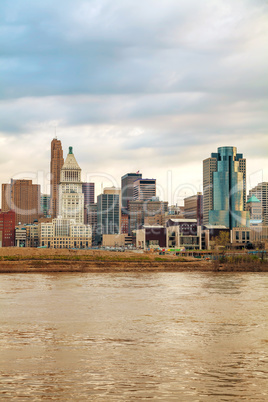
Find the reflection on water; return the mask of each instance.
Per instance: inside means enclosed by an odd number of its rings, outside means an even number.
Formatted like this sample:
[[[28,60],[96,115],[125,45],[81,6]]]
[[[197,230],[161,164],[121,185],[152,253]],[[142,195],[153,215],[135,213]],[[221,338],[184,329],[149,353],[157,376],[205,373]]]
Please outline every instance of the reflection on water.
[[[162,401],[268,401],[267,375],[268,347],[267,315],[268,307],[268,275],[260,273],[221,273],[187,273],[57,274],[2,274],[0,294],[0,346],[1,350],[0,369],[0,400],[121,401],[150,399]]]

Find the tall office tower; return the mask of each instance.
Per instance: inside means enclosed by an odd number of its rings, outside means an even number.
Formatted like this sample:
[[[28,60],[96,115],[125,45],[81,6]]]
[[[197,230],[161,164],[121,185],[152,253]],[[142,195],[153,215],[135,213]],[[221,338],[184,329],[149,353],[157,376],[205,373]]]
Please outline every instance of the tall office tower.
[[[263,182],[261,183],[260,183],[249,191],[249,198],[255,195],[261,203],[263,225],[268,225],[268,182]]]
[[[97,238],[96,240],[97,230],[97,204],[95,203],[91,204],[90,203],[87,207],[87,221],[86,223],[91,226],[92,230],[92,244],[95,245],[97,244]]]
[[[40,206],[40,185],[36,184],[32,184],[32,180],[15,180],[11,179],[11,184],[2,184],[2,212],[6,212],[10,210],[14,210],[16,215],[16,226],[18,223],[25,224],[30,224],[34,222],[34,220],[38,220],[41,213]]]
[[[59,191],[59,217],[69,219],[74,219],[75,223],[84,223],[84,194],[82,193],[81,170],[74,156],[72,147],[69,147],[69,152],[63,166],[61,170],[60,182]]]
[[[84,222],[87,223],[88,221],[88,207],[90,204],[94,204],[95,194],[95,184],[93,183],[83,183],[82,186],[82,191],[84,195]]]
[[[203,163],[204,207],[204,224],[221,225],[225,226],[230,229],[236,227],[249,226],[249,213],[245,211],[246,189],[246,162],[242,154],[237,154],[237,149],[234,147],[219,147],[217,153],[211,154],[211,158],[206,159]]]
[[[114,187],[110,188],[105,188],[103,194],[98,195],[97,200],[97,220],[98,226],[97,231],[99,236],[105,234],[119,234],[121,227],[121,204],[120,200],[121,196],[121,190]]]
[[[50,206],[50,202],[51,198],[50,195],[46,194],[41,194],[41,212],[45,218],[49,217]]]
[[[90,204],[94,204],[95,192],[95,184],[93,183],[82,183],[82,191],[84,195],[84,203],[85,207]]]
[[[150,200],[154,197],[156,196],[156,179],[143,179],[141,178],[136,180],[133,184],[133,200],[142,201],[146,201]]]
[[[9,211],[7,212],[0,212],[0,247],[10,247],[15,246],[15,212],[13,211]]]
[[[121,177],[121,190],[122,208],[127,210],[128,206],[128,202],[133,200],[133,184],[137,179],[142,178],[142,173],[141,175],[138,171],[137,173],[128,173]]]
[[[57,217],[59,209],[59,193],[60,175],[61,169],[64,163],[63,152],[62,148],[61,141],[57,139],[53,139],[51,143],[51,154],[50,173],[51,177],[50,180],[51,196],[50,211],[52,218]]]
[[[213,173],[217,171],[217,158],[212,156],[211,158],[208,158],[203,161],[203,222],[205,225],[209,223],[209,211],[213,209]]]
[[[191,196],[184,199],[184,213],[185,219],[195,219],[197,220],[197,224],[198,226],[202,225],[203,221],[203,197],[202,193],[199,192],[195,195]]]

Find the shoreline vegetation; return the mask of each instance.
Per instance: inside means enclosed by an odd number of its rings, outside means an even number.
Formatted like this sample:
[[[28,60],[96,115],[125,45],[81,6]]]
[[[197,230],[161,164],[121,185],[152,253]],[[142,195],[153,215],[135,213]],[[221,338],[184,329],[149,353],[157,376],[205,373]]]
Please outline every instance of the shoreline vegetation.
[[[246,254],[224,256],[215,254],[216,260],[197,259],[192,257],[184,257],[169,255],[155,255],[155,253],[139,253],[131,251],[127,251],[123,253],[100,250],[79,250],[57,249],[10,248],[2,248],[0,251],[0,273],[18,273],[41,272],[45,273],[54,272],[96,272],[150,272],[154,271],[165,272],[199,271],[230,272],[268,272],[268,260],[262,260],[258,257]]]

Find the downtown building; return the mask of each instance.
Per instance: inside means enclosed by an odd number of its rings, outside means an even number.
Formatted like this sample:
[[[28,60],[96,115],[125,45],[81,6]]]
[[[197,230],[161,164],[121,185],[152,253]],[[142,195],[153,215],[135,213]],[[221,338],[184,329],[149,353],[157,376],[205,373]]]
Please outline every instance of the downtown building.
[[[138,172],[136,173],[128,173],[121,177],[121,199],[122,209],[128,209],[128,202],[133,200],[134,194],[133,195],[134,189],[134,183],[137,179],[141,179],[142,178],[142,174]]]
[[[63,165],[60,173],[59,196],[59,215],[50,222],[43,222],[39,224],[39,243],[41,247],[60,248],[87,248],[92,246],[92,230],[90,225],[84,224],[84,195],[82,191],[81,170],[74,156],[72,147],[69,147],[69,152]]]
[[[100,243],[103,235],[115,235],[120,234],[121,226],[121,190],[112,186],[111,188],[105,188],[102,194],[98,195],[97,200],[97,232],[98,242]]]
[[[249,199],[253,196],[254,196],[260,201],[261,215],[262,224],[266,226],[268,226],[268,182],[262,182],[250,190],[249,189],[249,194],[248,199]]]
[[[203,197],[202,193],[199,192],[195,195],[193,195],[188,197],[184,199],[184,215],[185,219],[196,219],[197,221],[198,226],[202,225],[203,221]]]
[[[32,180],[15,180],[11,179],[11,184],[7,183],[2,184],[2,212],[7,212],[11,210],[15,211],[15,224],[31,224],[35,221],[37,221],[41,215],[40,194],[40,185],[32,183]]]
[[[161,215],[164,216],[168,211],[168,202],[159,201],[158,199],[153,200],[143,201],[142,200],[138,201],[129,201],[129,234],[132,234],[133,231],[141,228],[145,223],[145,218],[149,219],[153,217]]]
[[[55,138],[51,143],[51,151],[50,174],[50,193],[51,198],[50,203],[50,214],[52,218],[57,218],[59,211],[59,189],[61,169],[64,163],[63,152],[62,148],[61,141]]]
[[[155,196],[156,198],[156,179],[144,179],[140,178],[136,180],[135,180],[133,184],[133,200],[136,201],[147,201],[152,200]]]
[[[249,214],[246,210],[246,160],[242,154],[238,154],[236,147],[219,147],[217,153],[212,153],[210,158],[203,160],[203,221],[204,225],[222,226],[231,230],[235,227],[249,226]]]
[[[84,224],[84,195],[82,191],[81,170],[74,156],[72,147],[69,147],[69,152],[65,161],[62,167],[60,176],[59,195],[59,216],[62,218],[73,219],[77,223]]]
[[[11,247],[15,246],[15,211],[1,212],[0,210],[0,247]]]

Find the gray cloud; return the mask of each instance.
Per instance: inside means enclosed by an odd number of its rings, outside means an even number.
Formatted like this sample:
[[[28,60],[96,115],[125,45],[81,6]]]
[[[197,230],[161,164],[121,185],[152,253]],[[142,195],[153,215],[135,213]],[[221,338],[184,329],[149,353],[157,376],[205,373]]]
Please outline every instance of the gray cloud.
[[[49,143],[56,126],[59,136],[67,147],[73,138],[79,138],[78,152],[87,169],[112,169],[114,174],[143,165],[150,171],[150,163],[160,169],[169,166],[188,166],[189,156],[199,162],[218,146],[226,144],[235,145],[250,158],[262,157],[267,162],[267,61],[266,52],[268,36],[267,12],[268,6],[266,0],[206,1],[148,0],[140,4],[131,0],[79,0],[75,2],[68,0],[37,2],[33,0],[0,2],[0,138],[7,153],[8,140],[21,147],[13,161],[2,158],[2,165],[8,171],[16,171],[16,165],[23,164],[23,155],[27,150],[24,140],[34,137],[31,162],[27,160],[27,168],[33,169],[36,163],[44,169],[49,158]],[[43,156],[35,157],[40,145],[45,152]]]

